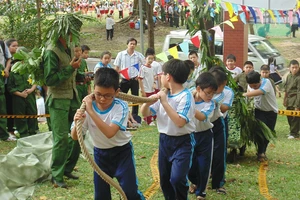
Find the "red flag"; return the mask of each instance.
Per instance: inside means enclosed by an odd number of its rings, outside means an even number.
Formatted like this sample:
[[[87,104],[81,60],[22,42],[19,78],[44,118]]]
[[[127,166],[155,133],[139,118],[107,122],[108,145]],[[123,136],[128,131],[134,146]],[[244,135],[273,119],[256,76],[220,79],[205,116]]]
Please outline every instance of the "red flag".
[[[125,79],[129,80],[130,79],[129,76],[128,72],[128,68],[126,68],[124,69],[119,71],[119,72]]]
[[[246,18],[249,22],[249,20],[250,19],[248,11],[246,10],[246,6],[242,5],[241,4],[242,9],[244,12],[246,16]]]
[[[279,12],[285,23],[285,16],[282,10],[279,10]]]
[[[200,40],[198,35],[194,36],[192,39],[191,37],[191,41],[195,47],[199,48],[200,46]]]
[[[161,0],[161,4],[163,8],[165,5],[165,0]]]

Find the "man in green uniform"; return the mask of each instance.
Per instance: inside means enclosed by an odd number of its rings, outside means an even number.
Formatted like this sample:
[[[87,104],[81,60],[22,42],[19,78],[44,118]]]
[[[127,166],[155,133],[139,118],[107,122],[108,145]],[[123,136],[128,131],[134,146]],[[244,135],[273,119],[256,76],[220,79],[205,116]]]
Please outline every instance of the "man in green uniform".
[[[77,69],[80,67],[81,59],[76,60],[74,56],[74,51],[75,41],[79,42],[79,33],[82,23],[80,20],[70,15],[63,15],[62,18],[67,18],[60,21],[68,21],[68,25],[63,26],[62,31],[58,32],[60,29],[61,24],[56,27],[51,27],[49,40],[51,41],[44,54],[44,73],[46,84],[48,87],[48,97],[46,103],[49,109],[50,118],[53,137],[52,162],[51,168],[52,174],[52,182],[56,188],[57,187],[66,188],[67,186],[63,177],[64,175],[72,179],[78,179],[78,177],[72,174],[72,172],[78,160],[80,152],[80,147],[78,141],[74,141],[69,136],[71,124],[76,110],[80,107],[80,103],[77,92],[75,78]]]
[[[289,66],[290,72],[287,77],[286,80],[284,87],[285,94],[284,99],[284,105],[288,111],[289,110],[300,111],[300,69],[299,62],[296,60],[291,60]],[[288,121],[290,129],[290,134],[287,139],[290,139],[299,138],[300,124],[300,117],[294,116],[287,116]]]

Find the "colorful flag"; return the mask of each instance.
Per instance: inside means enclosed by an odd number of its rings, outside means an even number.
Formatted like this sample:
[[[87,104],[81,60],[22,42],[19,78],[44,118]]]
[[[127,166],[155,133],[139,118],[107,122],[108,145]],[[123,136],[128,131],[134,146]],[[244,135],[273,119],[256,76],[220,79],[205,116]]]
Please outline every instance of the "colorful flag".
[[[246,17],[244,12],[243,12],[239,14],[241,20],[244,24],[248,23],[246,21]]]
[[[139,72],[139,63],[137,63],[132,66],[135,67]]]
[[[253,8],[249,6],[248,7],[248,8],[250,11],[253,17],[255,25],[257,23],[256,14]]]
[[[187,41],[180,43],[179,45],[183,53],[188,56],[189,54],[189,46]]]
[[[200,46],[200,40],[198,35],[197,35],[193,37],[192,36],[191,41],[195,47],[199,48]]]
[[[123,77],[124,78],[128,80],[130,79],[128,72],[128,68],[126,68],[124,69],[119,71],[119,72]]]
[[[170,54],[171,55],[176,59],[178,59],[178,53],[177,46],[175,46],[173,47],[168,50]]]
[[[156,55],[156,59],[157,58],[164,62],[167,62],[168,60],[167,56],[165,52],[161,52],[161,53]]]

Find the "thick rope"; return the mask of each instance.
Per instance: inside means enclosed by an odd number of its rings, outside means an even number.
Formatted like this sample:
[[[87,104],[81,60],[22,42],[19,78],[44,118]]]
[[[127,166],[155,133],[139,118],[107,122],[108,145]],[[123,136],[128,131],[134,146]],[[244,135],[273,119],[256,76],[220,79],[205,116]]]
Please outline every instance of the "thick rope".
[[[83,119],[75,122],[76,130],[78,137],[78,141],[81,147],[82,151],[83,154],[96,173],[106,182],[117,190],[121,196],[122,199],[127,200],[127,198],[124,192],[118,183],[114,181],[111,177],[101,170],[89,153],[84,143],[84,140],[82,132],[82,125],[84,121]],[[118,96],[118,98],[135,103],[140,103],[153,102],[157,100],[153,98],[141,97],[130,95],[120,92]],[[83,102],[80,108],[81,112],[84,113],[86,107],[85,102]]]

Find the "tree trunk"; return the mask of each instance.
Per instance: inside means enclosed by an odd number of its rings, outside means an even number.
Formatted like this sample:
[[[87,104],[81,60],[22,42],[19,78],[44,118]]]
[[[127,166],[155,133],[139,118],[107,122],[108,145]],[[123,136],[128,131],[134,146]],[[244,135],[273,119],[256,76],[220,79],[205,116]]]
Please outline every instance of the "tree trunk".
[[[147,4],[146,8],[147,7],[146,13],[147,17],[148,27],[148,47],[154,48],[154,29],[153,12],[154,0],[150,0],[150,4],[146,3]]]
[[[42,36],[41,29],[41,13],[40,0],[36,0],[37,11],[38,25],[38,43],[40,46],[42,42],[41,39],[41,34]]]

